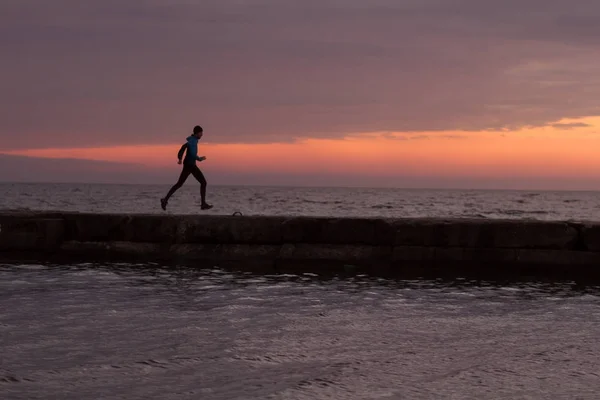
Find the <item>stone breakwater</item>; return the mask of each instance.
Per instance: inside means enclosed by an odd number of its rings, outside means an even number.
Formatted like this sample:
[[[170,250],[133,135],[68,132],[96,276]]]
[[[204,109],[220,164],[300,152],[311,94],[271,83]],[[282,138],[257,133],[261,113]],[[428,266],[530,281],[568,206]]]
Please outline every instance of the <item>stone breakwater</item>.
[[[566,271],[582,266],[588,273],[596,270],[589,267],[600,266],[600,223],[523,220],[456,219],[400,219],[288,217],[255,216],[107,214],[55,212],[6,212],[0,212],[0,259],[16,261],[34,258],[50,260],[60,256],[90,261],[107,258],[112,260],[165,261],[214,265],[236,263],[242,266],[259,265],[265,269],[283,269],[287,266],[312,266],[324,268],[331,266],[386,270],[433,267],[444,270],[452,266],[471,267],[482,269],[538,266],[545,270],[554,267]]]

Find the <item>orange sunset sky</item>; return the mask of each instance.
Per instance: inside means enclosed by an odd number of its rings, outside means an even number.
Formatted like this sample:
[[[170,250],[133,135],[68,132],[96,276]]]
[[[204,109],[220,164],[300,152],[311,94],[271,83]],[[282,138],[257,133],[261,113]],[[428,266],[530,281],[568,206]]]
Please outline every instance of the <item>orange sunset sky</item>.
[[[384,177],[392,182],[397,175],[486,178],[519,177],[589,178],[593,180],[600,176],[600,160],[598,153],[600,138],[596,126],[600,126],[600,118],[588,118],[577,122],[590,126],[571,128],[567,134],[561,129],[549,127],[524,129],[508,132],[459,132],[410,133],[378,132],[354,135],[336,139],[303,139],[292,143],[230,144],[209,143],[202,145],[199,154],[208,156],[208,160],[202,165],[206,171],[217,170],[235,173],[268,173],[276,169],[278,173],[295,174],[356,175],[360,186],[367,183],[370,176]],[[142,164],[146,169],[179,170],[175,163],[177,151],[181,143],[78,148],[45,148],[7,151],[7,154],[46,158],[77,158],[91,160]]]
[[[531,0],[501,3],[449,0],[445,7],[434,1],[275,2],[189,1],[164,5],[151,1],[108,1],[101,7],[72,7],[72,1],[62,0],[52,7],[43,1],[10,1],[0,21],[9,35],[2,35],[11,57],[0,68],[6,81],[0,98],[4,111],[0,123],[0,181],[85,181],[163,183],[174,181],[179,172],[175,153],[197,123],[206,129],[198,151],[208,159],[199,165],[211,184],[278,184],[421,187],[573,189],[600,190],[600,64],[594,51],[600,27],[587,23],[586,15],[600,15],[600,6],[588,1],[576,10],[563,4]],[[69,159],[70,170],[54,168],[51,161]],[[545,6],[544,16],[536,11]]]

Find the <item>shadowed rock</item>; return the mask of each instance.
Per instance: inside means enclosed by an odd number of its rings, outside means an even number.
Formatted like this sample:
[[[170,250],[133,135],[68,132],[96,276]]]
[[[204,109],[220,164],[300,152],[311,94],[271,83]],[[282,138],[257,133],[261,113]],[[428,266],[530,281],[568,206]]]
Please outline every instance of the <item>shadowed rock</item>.
[[[310,263],[324,267],[330,262],[377,267],[395,265],[397,269],[416,265],[448,268],[452,265],[472,265],[483,270],[493,266],[525,265],[560,266],[567,270],[573,266],[600,267],[600,225],[589,222],[584,223],[520,220],[339,218],[244,216],[211,216],[74,213],[14,211],[0,212],[0,257],[6,259],[37,254],[43,258],[53,254],[89,259],[96,257],[124,257],[143,260],[206,261],[214,265],[226,261],[236,261],[242,264],[255,261],[271,268],[276,265]]]

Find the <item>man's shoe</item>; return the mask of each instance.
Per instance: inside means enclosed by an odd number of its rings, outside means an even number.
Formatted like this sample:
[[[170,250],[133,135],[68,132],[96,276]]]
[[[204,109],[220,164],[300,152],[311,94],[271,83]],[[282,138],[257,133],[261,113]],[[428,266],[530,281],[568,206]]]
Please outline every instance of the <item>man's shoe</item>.
[[[166,211],[167,201],[167,200],[163,198],[160,200],[161,204],[161,208]]]
[[[205,203],[201,205],[201,209],[203,210],[207,210],[212,208],[213,206],[207,203]]]

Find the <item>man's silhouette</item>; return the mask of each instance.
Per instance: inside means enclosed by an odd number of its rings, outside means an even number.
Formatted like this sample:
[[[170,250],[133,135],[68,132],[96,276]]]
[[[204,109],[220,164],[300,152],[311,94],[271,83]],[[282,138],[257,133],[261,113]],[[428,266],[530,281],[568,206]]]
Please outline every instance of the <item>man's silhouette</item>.
[[[197,161],[202,161],[206,159],[204,156],[200,157],[197,156],[198,144],[199,139],[203,136],[203,129],[199,126],[195,126],[193,129],[193,134],[186,139],[187,141],[181,148],[178,153],[178,164],[182,164],[183,153],[186,152],[185,158],[183,160],[183,167],[178,181],[169,191],[165,197],[161,199],[161,206],[163,210],[165,210],[169,199],[185,182],[191,173],[200,183],[201,201],[201,209],[206,210],[214,207],[206,202],[206,192],[207,182],[203,174],[196,164]]]

